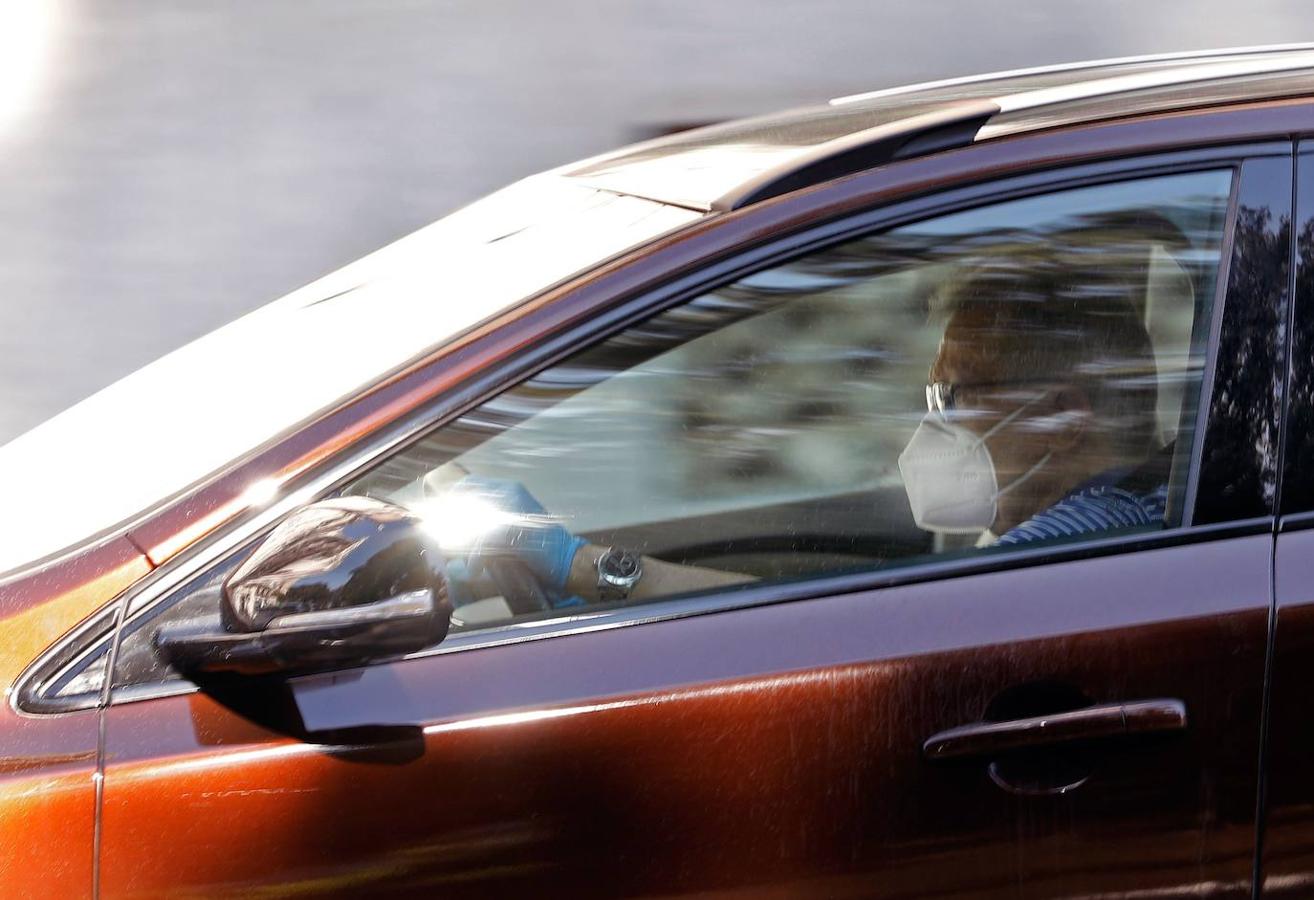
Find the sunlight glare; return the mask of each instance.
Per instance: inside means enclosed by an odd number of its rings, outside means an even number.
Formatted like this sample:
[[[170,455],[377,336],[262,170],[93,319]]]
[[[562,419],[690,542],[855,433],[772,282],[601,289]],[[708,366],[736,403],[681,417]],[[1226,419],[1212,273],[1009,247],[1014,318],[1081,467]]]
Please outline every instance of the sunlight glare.
[[[15,120],[33,105],[48,74],[53,41],[60,5],[56,0],[11,0],[0,4],[0,129]]]
[[[480,539],[497,528],[514,520],[515,516],[481,497],[465,494],[446,494],[415,505],[415,512],[420,516],[422,528],[435,538],[444,550],[466,551],[475,547]]]
[[[241,497],[241,504],[246,507],[263,507],[279,495],[280,483],[276,478],[264,478],[251,483],[243,493]]]

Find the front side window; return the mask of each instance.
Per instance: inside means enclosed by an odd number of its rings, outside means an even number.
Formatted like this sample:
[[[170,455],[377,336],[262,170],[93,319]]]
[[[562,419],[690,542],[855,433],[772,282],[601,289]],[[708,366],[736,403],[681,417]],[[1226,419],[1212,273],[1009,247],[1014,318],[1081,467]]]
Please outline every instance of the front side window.
[[[1068,189],[926,219],[823,249],[722,286],[583,350],[416,441],[341,490],[410,508],[442,548],[458,631],[505,626],[697,594],[1042,547],[1190,524],[1186,499],[1208,364],[1216,280],[1233,172],[1224,168]],[[114,676],[116,690],[178,678],[153,647],[156,624],[215,610],[219,585],[250,547],[168,594],[152,612],[125,621]],[[74,666],[55,683],[57,698],[83,690]]]
[[[944,215],[831,247],[728,284],[581,352],[428,436],[346,489],[404,505],[423,515],[448,557],[459,628],[751,584],[816,577],[1186,524],[1183,506],[1206,362],[1216,274],[1232,175],[1231,169],[1186,173],[1064,190]]]

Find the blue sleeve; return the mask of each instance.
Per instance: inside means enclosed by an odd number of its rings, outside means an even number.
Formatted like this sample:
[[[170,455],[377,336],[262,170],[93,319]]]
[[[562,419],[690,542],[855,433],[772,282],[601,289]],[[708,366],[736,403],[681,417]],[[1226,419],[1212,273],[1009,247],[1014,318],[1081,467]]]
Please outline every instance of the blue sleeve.
[[[1049,508],[1016,526],[1000,537],[994,546],[1008,546],[1124,528],[1162,524],[1166,506],[1167,486],[1163,485],[1145,496],[1115,487],[1098,487],[1074,492]]]

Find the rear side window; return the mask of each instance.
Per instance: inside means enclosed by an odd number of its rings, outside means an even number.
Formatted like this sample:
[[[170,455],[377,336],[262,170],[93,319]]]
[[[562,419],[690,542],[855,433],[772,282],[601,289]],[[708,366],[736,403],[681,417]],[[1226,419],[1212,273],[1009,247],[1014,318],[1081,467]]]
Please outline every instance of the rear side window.
[[[818,577],[1181,525],[1204,376],[1232,169],[1185,173],[1057,191],[920,221],[829,248],[741,279],[614,336],[496,398],[382,464],[347,489],[409,506],[425,517],[453,561],[459,627],[472,628],[754,583]]]

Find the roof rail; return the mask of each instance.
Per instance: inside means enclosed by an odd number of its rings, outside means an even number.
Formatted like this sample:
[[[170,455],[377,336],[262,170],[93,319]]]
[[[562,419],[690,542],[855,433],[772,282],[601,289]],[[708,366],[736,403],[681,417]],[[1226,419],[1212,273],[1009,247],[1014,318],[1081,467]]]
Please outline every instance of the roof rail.
[[[737,186],[712,203],[712,209],[723,212],[738,209],[767,199],[865,170],[889,161],[970,145],[977,133],[1002,108],[992,100],[973,99],[956,102],[941,109],[863,130],[822,144]]]
[[[1219,57],[1257,55],[1295,51],[1314,50],[1314,43],[1307,42],[1178,52],[1111,58],[1000,71],[897,86],[833,98],[828,103],[836,106],[932,90],[970,85],[983,82],[1009,79],[1063,72],[1157,63],[1203,61]]]
[[[1079,108],[1080,102],[1131,93],[1155,97],[1163,109],[1181,105],[1183,91],[1191,92],[1196,100],[1235,101],[1262,84],[1261,93],[1267,96],[1309,93],[1314,86],[1306,75],[1314,70],[1314,45],[1291,45],[1281,51],[1254,51],[1252,59],[1239,60],[1228,57],[1244,54],[1219,52],[1192,56],[1191,61],[1148,71],[1104,75],[1061,85],[1009,92],[1003,89],[992,97],[953,101],[939,109],[860,131],[822,143],[736,187],[713,203],[713,209],[728,211],[893,161],[941,151],[1062,122],[1068,124],[1108,117],[1108,112]],[[1195,86],[1207,83],[1230,85],[1221,95],[1205,95]],[[1140,111],[1151,111],[1157,103],[1142,101]],[[1069,68],[1088,68],[1095,64],[1078,64]],[[1065,110],[1067,114],[1056,117],[1052,110]]]
[[[695,130],[624,149],[563,168],[561,173],[596,188],[700,211],[728,211],[900,160],[1037,130],[1173,110],[1314,95],[1314,43],[1136,57],[1025,70],[910,86],[832,101],[829,106],[809,107]]]

